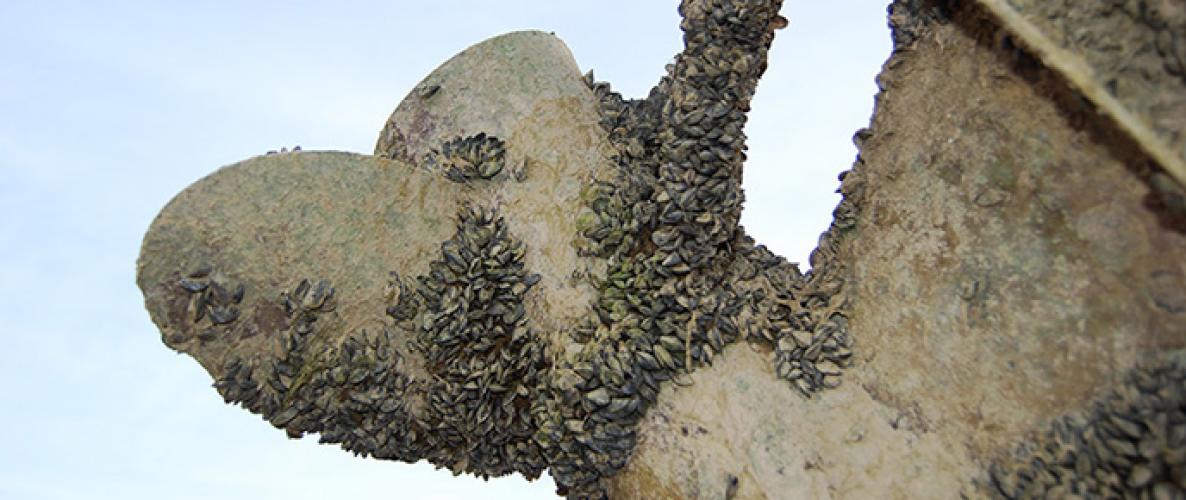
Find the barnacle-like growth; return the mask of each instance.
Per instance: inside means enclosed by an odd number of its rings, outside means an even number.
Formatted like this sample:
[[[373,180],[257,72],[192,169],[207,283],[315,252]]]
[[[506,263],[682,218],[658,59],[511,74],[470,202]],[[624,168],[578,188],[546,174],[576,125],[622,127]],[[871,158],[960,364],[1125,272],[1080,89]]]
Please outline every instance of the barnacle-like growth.
[[[600,292],[587,321],[569,331],[574,346],[555,369],[538,441],[545,445],[556,481],[571,497],[597,497],[602,480],[624,466],[637,439],[633,429],[655,399],[662,382],[709,363],[729,344],[745,338],[772,347],[778,375],[793,382],[804,395],[839,384],[840,371],[851,355],[842,288],[843,274],[827,241],[853,222],[852,213],[827,233],[813,263],[818,270],[804,277],[796,266],[754,244],[737,225],[742,204],[741,177],[745,146],[744,123],[775,30],[785,24],[776,1],[720,0],[681,3],[685,48],[646,100],[625,100],[606,83],[595,81],[591,72],[584,79],[600,103],[600,123],[617,152],[612,180],[596,182],[588,188],[586,211],[578,222],[579,246],[587,255],[606,261],[606,275],[595,284]],[[854,211],[851,200],[842,209]]]
[[[189,319],[196,325],[202,325],[202,319],[208,319],[209,327],[203,329],[198,338],[209,340],[215,335],[218,327],[233,322],[239,315],[238,305],[243,299],[245,292],[245,286],[240,284],[232,289],[211,275],[213,271],[210,267],[202,267],[193,271],[187,276],[178,280],[178,287],[191,294],[187,309]]]
[[[503,141],[495,137],[487,136],[484,132],[464,138],[458,137],[446,143],[438,150],[434,150],[424,158],[423,162],[427,168],[443,171],[448,179],[457,182],[465,182],[471,179],[480,179],[489,180],[501,173],[504,167],[505,146]]]
[[[524,295],[540,278],[524,270],[524,245],[509,235],[504,221],[495,211],[470,207],[459,214],[456,235],[441,244],[441,258],[430,263],[430,274],[418,277],[418,291],[425,305],[417,340],[429,377],[427,419],[430,431],[439,439],[439,445],[428,457],[436,463],[450,467],[455,473],[468,472],[485,477],[517,472],[534,479],[545,468],[537,445],[532,439],[537,424],[530,409],[540,377],[547,368],[543,355],[543,345],[532,331],[525,315]]]
[[[712,320],[737,307],[705,311],[696,288],[686,284],[700,280],[721,281],[752,244],[737,225],[743,199],[741,180],[745,146],[744,123],[758,81],[766,66],[766,54],[775,31],[787,22],[778,13],[780,2],[756,1],[682,2],[685,49],[646,100],[628,101],[588,73],[586,81],[600,102],[602,124],[617,150],[619,169],[615,182],[597,184],[583,234],[592,253],[611,261],[633,259],[640,281],[686,294],[685,303],[697,304],[699,326],[692,325],[692,336],[703,339],[688,342],[688,359],[706,363],[725,344],[739,337],[733,321],[718,323]],[[747,300],[775,314],[750,320],[741,337],[770,342],[775,349],[776,371],[807,394],[834,383],[850,353],[845,317],[846,297],[842,292],[844,270],[836,257],[835,241],[839,233],[855,225],[854,196],[857,176],[852,175],[833,227],[821,237],[821,245],[812,258],[813,270],[806,277],[793,270],[791,287]],[[729,304],[718,296],[703,298],[703,304]],[[684,328],[690,318],[676,317],[667,322]],[[600,304],[598,317],[605,321],[607,308]],[[780,305],[768,304],[778,296]]]
[[[746,118],[776,30],[786,25],[779,0],[681,0],[684,48],[645,99],[626,99],[588,73],[583,80],[563,43],[544,33],[516,33],[476,45],[429,75],[390,116],[372,156],[306,151],[266,155],[227,168],[191,186],[165,208],[146,237],[137,278],[167,346],[194,356],[212,374],[218,392],[296,438],[311,433],[359,455],[432,464],[481,477],[552,474],[562,496],[601,499],[649,469],[627,467],[634,458],[684,445],[652,433],[686,397],[700,410],[724,356],[768,356],[769,368],[733,372],[718,406],[753,403],[753,388],[780,404],[763,417],[779,430],[761,443],[765,454],[790,431],[781,418],[796,411],[804,442],[833,434],[836,402],[859,409],[852,444],[868,435],[874,450],[931,449],[923,463],[959,470],[989,454],[970,445],[969,459],[934,444],[989,420],[966,393],[1005,387],[1052,365],[1039,357],[1048,334],[1034,309],[1057,309],[1059,321],[1175,324],[1165,318],[1186,310],[1176,267],[1131,262],[1119,272],[1141,299],[1115,301],[1116,313],[1082,313],[1098,304],[1039,294],[1016,283],[1080,290],[1082,275],[1113,279],[1095,269],[1174,247],[1168,238],[1153,245],[1114,230],[1154,231],[1110,198],[1078,214],[1068,201],[1098,181],[1043,164],[1061,121],[1034,122],[993,107],[994,99],[1038,100],[1033,92],[1018,92],[1007,74],[983,74],[1001,64],[985,46],[1042,40],[1024,29],[1001,38],[982,12],[944,0],[895,0],[889,11],[896,53],[943,53],[948,42],[979,52],[971,79],[988,95],[983,102],[945,95],[944,144],[897,142],[888,152],[868,145],[892,143],[895,130],[879,120],[853,137],[863,155],[840,179],[840,201],[804,272],[749,237],[740,226]],[[1089,411],[1058,420],[1044,436],[996,465],[980,486],[999,496],[1180,496],[1184,474],[1183,370],[1181,361],[1141,368]],[[1182,83],[1181,51],[1170,34],[1181,19],[1135,1],[1092,4],[1118,26],[1149,24],[1157,40],[1140,44],[1142,66],[1115,66],[1115,98],[1139,102],[1145,75],[1167,88]],[[1162,142],[1180,145],[1174,94],[1141,110]],[[968,161],[943,149],[957,141],[982,142],[984,128],[1011,140],[988,161]],[[868,334],[870,374],[821,399],[814,396],[840,386],[855,354],[850,325]],[[1046,12],[1067,2],[1009,2],[1055,33],[1083,33],[1080,20],[1062,21]],[[747,471],[708,470],[725,498],[750,495]],[[1167,175],[1145,164],[1135,167],[1167,207],[1182,205]],[[902,57],[900,76],[938,85],[933,60]],[[884,306],[907,295],[940,318],[928,324]],[[1108,62],[1108,37],[1059,37]],[[887,70],[877,102],[918,108],[918,95],[885,93],[895,72]],[[1069,345],[1066,363],[1132,359]],[[1028,140],[1037,174],[1015,172],[1014,143]],[[972,359],[992,380],[935,369]],[[987,262],[1020,248],[1028,262],[1012,267]],[[1011,295],[990,296],[989,270],[1002,275]],[[960,389],[939,405],[915,387]],[[909,372],[912,388],[886,383],[875,374]],[[910,114],[900,138],[932,126]],[[1174,348],[1181,339],[1158,333],[1148,344]],[[930,205],[897,207],[925,188]],[[828,489],[849,478],[815,470]],[[1056,403],[1071,409],[1088,396],[1080,392]],[[739,455],[731,438],[726,428],[713,437]],[[1099,230],[1119,244],[1091,248]],[[868,312],[853,316],[850,302],[859,298]],[[1022,271],[1062,267],[1036,279]],[[927,429],[928,419],[952,421],[944,428]],[[1018,319],[996,317],[1004,303]],[[959,23],[978,38],[951,31]],[[994,245],[1014,238],[1028,246]],[[886,342],[900,334],[918,342]],[[744,340],[752,350],[726,349]]]
[[[1009,458],[992,464],[986,488],[996,498],[1180,498],[1186,494],[1186,364],[1179,358],[1167,362],[1132,369],[1121,383],[1081,414],[1070,414],[1052,422],[1036,439],[1021,446]]]
[[[373,333],[363,330],[349,335],[339,344],[329,332],[340,326],[333,314],[337,306],[333,287],[325,280],[303,280],[290,292],[285,292],[279,300],[288,318],[288,327],[275,337],[272,352],[256,357],[230,357],[214,385],[228,403],[237,403],[266,419],[292,437],[317,432],[320,443],[335,443],[357,455],[413,461],[422,458],[432,445],[406,403],[422,392],[404,372],[402,356],[391,348],[393,342],[390,332]]]
[[[579,499],[605,496],[605,481],[626,465],[637,442],[636,426],[657,399],[663,384],[715,361],[728,345],[743,339],[767,346],[778,375],[793,382],[804,395],[835,385],[850,355],[839,269],[807,274],[754,242],[739,227],[745,119],[775,31],[785,24],[778,0],[686,0],[681,3],[685,49],[645,100],[626,100],[589,74],[584,80],[596,102],[595,130],[612,159],[580,180],[579,209],[567,233],[529,259],[530,244],[513,236],[514,228],[532,229],[535,220],[507,219],[501,204],[518,211],[516,184],[491,184],[489,191],[455,187],[414,195],[460,206],[455,231],[429,253],[419,240],[403,251],[429,260],[395,268],[375,309],[388,319],[380,325],[354,311],[344,312],[327,280],[300,280],[264,310],[252,311],[246,324],[276,338],[269,355],[229,355],[216,371],[220,393],[296,436],[311,432],[363,455],[412,461],[423,459],[456,472],[489,477],[518,472],[531,479],[549,469],[563,494]],[[397,109],[376,149],[384,158],[419,158],[416,182],[431,183],[423,175],[463,184],[497,178],[507,166],[539,162],[543,177],[555,170],[532,158],[509,159],[506,143],[493,132],[463,133],[427,148],[407,128],[427,138],[438,134],[422,113],[403,125]],[[558,276],[586,276],[588,312],[546,337],[533,330],[532,319],[547,319],[540,299],[533,317],[528,292],[543,279],[542,271]],[[408,97],[418,102],[441,102],[462,91],[441,80]],[[181,285],[207,302],[206,282],[188,278]],[[579,262],[557,270],[555,257],[574,247]],[[380,215],[386,227],[405,229],[406,215]],[[300,206],[300,214],[319,214],[336,200]],[[826,248],[813,265],[824,271],[834,256]],[[425,214],[422,227],[440,227],[441,214]],[[199,314],[236,315],[199,308]],[[554,186],[538,184],[527,189],[542,191]],[[223,294],[210,292],[221,308]],[[497,119],[519,111],[491,113]]]

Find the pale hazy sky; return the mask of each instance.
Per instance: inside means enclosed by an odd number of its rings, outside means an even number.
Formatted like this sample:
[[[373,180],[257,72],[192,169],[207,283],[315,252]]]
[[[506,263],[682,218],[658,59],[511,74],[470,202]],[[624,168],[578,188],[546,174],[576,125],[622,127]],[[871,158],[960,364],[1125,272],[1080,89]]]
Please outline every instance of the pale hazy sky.
[[[144,309],[142,296],[134,283],[134,266],[143,233],[161,207],[184,187],[221,166],[284,146],[370,152],[388,114],[417,81],[453,54],[490,36],[521,29],[553,31],[568,44],[583,71],[590,68],[628,97],[643,97],[681,45],[675,0],[331,2],[325,1],[74,1],[0,0],[0,301],[5,311],[0,329],[0,499],[369,499],[554,498],[549,477],[530,484],[517,477],[482,481],[419,465],[360,459],[310,438],[291,440],[256,416],[224,404],[197,363],[166,348]],[[794,261],[804,262],[838,201],[836,175],[854,161],[853,132],[867,124],[875,92],[874,77],[890,48],[883,0],[788,1],[783,10],[791,25],[778,34],[750,116],[744,224],[753,237]]]

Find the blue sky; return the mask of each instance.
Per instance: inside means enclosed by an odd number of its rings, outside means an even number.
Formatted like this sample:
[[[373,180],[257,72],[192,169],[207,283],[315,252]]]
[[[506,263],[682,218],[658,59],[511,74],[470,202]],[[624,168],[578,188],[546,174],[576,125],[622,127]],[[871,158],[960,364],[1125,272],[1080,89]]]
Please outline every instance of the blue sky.
[[[551,480],[457,478],[426,465],[362,460],[310,438],[293,441],[247,411],[224,405],[198,364],[162,345],[134,282],[134,265],[142,236],[158,210],[181,189],[219,167],[281,146],[370,152],[388,114],[419,79],[456,52],[487,37],[519,29],[552,30],[569,45],[583,71],[590,68],[628,97],[643,97],[681,45],[675,0],[591,1],[280,2],[48,1],[2,0],[0,8],[0,299],[5,308],[0,355],[0,442],[0,499],[132,498],[221,499],[410,498],[553,498]],[[883,1],[851,0],[843,2],[788,2],[783,11],[791,26],[779,32],[750,117],[744,224],[752,236],[794,261],[804,262],[838,201],[836,175],[853,161],[852,132],[867,124],[876,90],[873,79],[890,48]]]

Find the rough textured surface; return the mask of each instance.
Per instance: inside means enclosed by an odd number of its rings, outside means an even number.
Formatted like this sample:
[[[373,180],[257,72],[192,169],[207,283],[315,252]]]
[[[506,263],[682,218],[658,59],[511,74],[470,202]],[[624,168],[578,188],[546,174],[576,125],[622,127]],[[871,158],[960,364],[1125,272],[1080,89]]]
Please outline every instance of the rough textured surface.
[[[992,16],[1003,34],[1002,43],[1011,47],[1020,47],[1059,78],[1077,99],[1088,101],[1111,130],[1110,134],[1121,135],[1158,167],[1148,174],[1148,183],[1163,206],[1178,216],[1186,216],[1186,152],[1181,143],[1183,100],[1175,96],[1182,93],[1176,80],[1181,80],[1181,61],[1186,49],[1176,41],[1186,24],[1186,5],[1176,7],[1170,2],[1057,2],[1023,5],[1002,0],[977,0],[976,5]]]
[[[304,279],[351,284],[335,288],[344,330],[382,330],[388,272],[395,269],[410,275],[427,272],[429,258],[449,234],[457,200],[446,193],[447,180],[402,168],[390,161],[347,153],[300,152],[261,156],[222,169],[183,191],[163,209],[144,240],[137,278],[154,322],[160,327],[166,345],[192,355],[217,377],[231,353],[270,350],[273,334],[288,326],[280,297]],[[179,283],[187,274],[208,267],[215,277],[233,277],[231,288],[243,284],[242,314],[229,325],[215,325],[208,317],[196,322],[190,320],[191,296]]]
[[[1109,393],[1081,411],[1055,419],[1035,439],[1022,442],[1015,454],[990,467],[989,491],[998,498],[1080,497],[1181,498],[1186,495],[1186,366],[1179,357],[1164,363],[1141,363],[1109,388]]]
[[[580,305],[592,301],[595,292],[586,282],[571,279],[574,272],[583,273],[590,263],[579,259],[572,240],[577,215],[585,203],[582,192],[593,178],[612,168],[610,145],[597,122],[596,103],[566,46],[552,34],[530,31],[499,36],[468,48],[434,70],[397,106],[380,135],[374,155],[408,159],[407,168],[420,168],[446,177],[445,162],[432,158],[453,140],[480,135],[504,142],[503,173],[491,180],[474,179],[457,188],[464,198],[500,208],[511,231],[526,241],[528,266],[542,275],[541,307],[549,312],[539,315],[541,332],[558,332],[587,311]]]
[[[440,145],[456,137],[483,133],[508,140],[515,132],[536,133],[545,131],[535,127],[524,129],[522,124],[541,112],[555,116],[560,110],[552,109],[558,100],[583,97],[577,67],[569,50],[555,35],[537,31],[526,31],[496,37],[468,48],[444,63],[418,84],[393,112],[379,136],[374,154],[391,158],[403,158],[415,162]],[[583,114],[582,119],[588,120],[593,115]]]
[[[1186,96],[1186,2],[1171,0],[1144,0],[1040,1],[1014,0],[1010,3],[1028,20],[1063,48],[1082,57],[1092,69],[1095,79],[1103,83],[1107,91],[1154,128],[1157,134],[1182,158],[1186,159]]]
[[[686,0],[681,3],[685,48],[647,99],[626,102],[605,83],[579,76],[570,54],[555,37],[536,32],[505,35],[474,46],[442,65],[400,104],[380,136],[375,156],[309,152],[268,155],[225,168],[185,190],[164,209],[145,237],[137,281],[167,345],[193,356],[212,374],[217,391],[295,437],[313,433],[360,455],[433,464],[486,477],[518,472],[531,479],[547,469],[567,497],[752,498],[1023,496],[1039,492],[1169,495],[1185,486],[1186,430],[1180,357],[1186,345],[1186,226],[1157,167],[1060,78],[1016,46],[990,18],[964,3],[900,0],[890,9],[896,51],[883,70],[873,123],[854,137],[861,155],[841,180],[842,201],[804,273],[754,242],[737,226],[747,113],[774,31],[785,25],[776,0]],[[1122,99],[1155,120],[1158,103],[1175,102],[1178,83],[1158,77]],[[1120,23],[1121,39],[1138,45],[1163,33]],[[1098,53],[1100,70],[1116,71],[1121,84],[1134,75]],[[1166,137],[1181,137],[1181,122],[1156,119]]]
[[[699,370],[682,381],[687,387],[666,386],[656,406],[647,415],[640,430],[641,438],[630,465],[612,481],[612,498],[724,498],[732,477],[737,479],[736,498],[951,498],[978,469],[962,460],[959,451],[933,435],[917,435],[902,428],[908,417],[899,409],[878,401],[868,390],[850,382],[806,400],[775,377],[765,353],[744,345],[730,346],[712,367]],[[850,374],[862,367],[858,362]]]
[[[472,86],[462,94],[443,92],[426,105],[417,89],[400,109],[421,112],[417,106],[442,106],[478,124],[489,110],[504,110],[488,131],[472,134],[425,119],[440,136],[412,135],[410,145],[438,139],[416,163],[339,153],[289,153],[269,155],[226,168],[191,186],[164,209],[146,236],[138,277],[148,306],[170,346],[194,356],[208,369],[223,397],[261,415],[294,437],[313,432],[358,454],[412,461],[426,458],[440,466],[485,476],[519,472],[534,478],[545,467],[532,436],[537,426],[531,410],[548,363],[543,354],[574,318],[586,316],[595,291],[588,282],[572,278],[586,272],[573,243],[575,218],[585,202],[582,191],[605,161],[607,143],[597,121],[595,102],[566,49],[553,36],[528,31],[495,38],[441,66],[429,79],[449,85],[474,72],[507,75],[526,87]],[[188,321],[185,315],[196,307],[205,323]],[[519,107],[517,115],[500,107],[508,97]],[[487,57],[486,49],[496,50],[510,58]],[[239,283],[245,284],[245,298],[235,295]],[[495,428],[505,437],[493,440]]]
[[[989,495],[987,469],[1055,420],[1109,396],[1137,362],[1156,365],[1186,347],[1186,238],[1172,215],[1148,200],[1147,167],[1128,143],[1108,138],[1087,106],[1073,107],[1058,80],[1003,40],[995,26],[976,13],[924,2],[899,2],[892,10],[897,48],[878,80],[883,89],[871,127],[855,135],[862,154],[841,187],[857,208],[857,225],[841,235],[840,258],[851,264],[852,309],[848,326],[859,343],[846,384],[813,400],[782,399],[776,390],[755,390],[753,356],[742,347],[731,348],[713,367],[690,375],[691,387],[665,391],[643,424],[641,444],[631,465],[613,483],[622,496],[717,497],[730,477],[739,477],[738,498],[859,498],[873,496],[940,498]],[[761,475],[760,468],[777,463],[782,473]],[[1168,382],[1170,395],[1186,389]]]
[[[876,361],[861,371],[882,400],[897,406],[943,394],[944,404],[919,415],[916,424],[933,432],[952,425],[952,438],[967,436],[972,452],[981,454],[1039,420],[1079,405],[1136,360],[1158,352],[1186,347],[1182,309],[1166,305],[1183,300],[1186,237],[1159,224],[1158,214],[1142,202],[1149,190],[1134,173],[1139,161],[1119,145],[1102,142],[1082,120],[1084,110],[1059,108],[1054,83],[1008,50],[997,49],[993,30],[966,12],[956,23],[935,26],[930,38],[895,56],[880,79],[886,88],[857,166],[866,178],[860,225],[849,244],[857,286],[852,326]],[[968,433],[983,425],[996,432]]]

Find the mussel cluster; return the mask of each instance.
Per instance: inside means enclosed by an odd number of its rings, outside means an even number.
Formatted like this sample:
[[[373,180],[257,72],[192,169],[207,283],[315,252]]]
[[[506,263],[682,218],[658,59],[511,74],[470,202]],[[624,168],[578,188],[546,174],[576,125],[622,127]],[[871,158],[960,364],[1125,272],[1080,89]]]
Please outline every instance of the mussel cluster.
[[[279,301],[287,315],[287,327],[275,336],[273,352],[254,358],[232,357],[227,361],[214,385],[228,403],[237,403],[264,418],[293,438],[316,432],[321,443],[336,443],[357,455],[411,461],[421,459],[434,445],[429,434],[418,424],[408,403],[424,392],[405,372],[404,359],[392,347],[395,343],[391,332],[370,333],[365,330],[353,333],[338,341],[332,333],[343,326],[335,314],[334,288],[324,279],[315,284],[303,279],[290,293],[283,294]]]
[[[428,403],[422,424],[432,433],[438,445],[427,458],[435,464],[448,466],[456,473],[467,472],[483,477],[519,472],[529,478],[537,477],[545,467],[539,447],[533,439],[537,424],[532,408],[541,375],[548,368],[543,354],[545,344],[531,331],[525,314],[524,295],[541,277],[524,271],[524,245],[509,235],[504,220],[495,211],[470,207],[459,213],[456,234],[441,245],[441,259],[431,262],[429,275],[418,277],[418,292],[424,305],[417,343],[428,373]]]
[[[223,279],[214,276],[214,270],[208,266],[202,266],[177,281],[177,285],[189,295],[186,310],[186,319],[196,329],[200,329],[196,336],[199,340],[206,341],[213,340],[221,331],[225,331],[240,315],[239,305],[244,300],[245,286],[241,284],[233,287]],[[186,335],[179,333],[168,341],[175,343],[179,343],[189,339]]]
[[[1035,439],[1031,439],[1007,459],[996,462],[990,468],[988,490],[996,498],[1136,498],[1177,499],[1186,497],[1186,363],[1181,358],[1162,363],[1137,367],[1131,370],[1124,381],[1081,413],[1068,415],[1054,421]]]
[[[412,349],[423,358],[416,370],[411,370],[395,346],[405,344],[395,337],[405,334],[385,327],[381,333],[354,332],[337,341],[344,324],[338,316],[334,289],[327,280],[304,280],[278,298],[277,306],[286,316],[283,330],[275,336],[273,351],[256,357],[231,357],[222,368],[214,386],[228,403],[238,403],[294,437],[317,432],[321,443],[336,443],[358,455],[414,462],[423,459],[453,471],[487,477],[519,472],[529,478],[537,477],[547,465],[534,438],[538,426],[535,406],[543,372],[548,368],[543,352],[545,346],[528,327],[523,296],[541,277],[524,271],[524,245],[508,234],[504,220],[492,210],[468,207],[459,213],[456,234],[441,244],[441,252],[426,275],[416,277],[414,291],[393,274],[393,304],[386,309],[398,331],[418,317]]]
[[[774,31],[786,22],[778,14],[781,1],[719,0],[681,4],[686,48],[646,99],[626,100],[590,73],[584,79],[600,103],[601,123],[616,151],[616,170],[609,179],[595,179],[587,194],[587,210],[578,217],[579,249],[606,262],[605,276],[594,280],[600,294],[587,321],[568,332],[572,344],[552,366],[551,386],[539,398],[543,419],[537,434],[561,493],[573,498],[598,498],[604,495],[603,481],[626,464],[636,441],[635,426],[656,399],[660,384],[712,361],[729,344],[744,338],[771,347],[779,375],[792,381],[805,395],[838,384],[839,369],[848,364],[851,355],[841,283],[842,269],[834,265],[826,276],[800,273],[797,267],[746,237],[738,224],[742,201],[741,168],[744,158],[744,122]],[[835,244],[812,261],[835,260]],[[851,216],[824,235],[853,227]],[[841,209],[851,215],[852,201]]]
[[[587,74],[586,82],[600,103],[600,122],[616,152],[613,172],[589,182],[575,230],[578,253],[602,263],[590,277],[599,292],[587,316],[563,333],[564,342],[547,342],[531,330],[525,307],[526,294],[541,278],[524,268],[525,245],[513,237],[496,209],[467,205],[458,213],[456,233],[444,243],[426,273],[406,283],[392,272],[386,313],[393,320],[381,334],[354,333],[336,345],[328,341],[341,331],[329,282],[302,282],[279,300],[288,320],[273,360],[231,359],[216,384],[223,396],[261,414],[294,437],[311,432],[362,455],[413,461],[423,459],[456,472],[488,477],[518,472],[531,479],[549,469],[562,495],[572,498],[605,498],[605,480],[626,465],[637,440],[636,428],[664,384],[722,356],[726,346],[744,339],[769,349],[777,373],[808,396],[839,383],[840,370],[851,359],[843,276],[836,254],[838,237],[855,224],[856,176],[844,180],[845,196],[807,274],[746,236],[738,223],[742,207],[741,173],[745,155],[744,123],[775,29],[785,25],[779,0],[685,0],[680,7],[686,48],[646,99],[628,100]],[[421,165],[459,183],[497,179],[504,166],[505,143],[497,137],[480,134],[447,142],[424,157]],[[396,344],[415,352],[414,368],[393,348]],[[408,344],[392,340],[401,333],[415,338]]]
[[[473,179],[490,180],[503,171],[505,163],[505,143],[496,137],[488,136],[483,132],[472,136],[458,137],[444,144],[441,148],[433,150],[423,158],[422,165],[431,170],[443,172],[447,178],[455,182],[463,183]]]
[[[425,459],[438,466],[486,478],[518,472],[533,480],[547,469],[568,498],[606,498],[606,480],[627,465],[638,439],[637,428],[667,382],[679,383],[686,374],[723,356],[728,345],[744,340],[769,351],[775,373],[808,397],[838,385],[852,359],[846,265],[841,243],[856,226],[864,185],[861,156],[839,179],[842,199],[811,257],[808,273],[753,241],[740,226],[746,118],[775,30],[785,25],[779,0],[682,0],[680,7],[685,48],[646,99],[628,100],[589,73],[584,80],[599,103],[600,123],[615,151],[612,170],[588,181],[574,233],[578,254],[596,262],[589,277],[598,292],[586,317],[546,340],[531,327],[526,304],[541,277],[526,268],[524,243],[512,235],[498,209],[466,204],[456,216],[456,229],[422,274],[406,282],[392,272],[384,327],[350,331],[338,314],[334,288],[328,280],[300,280],[272,304],[279,318],[272,351],[228,357],[213,384],[228,403],[238,403],[294,437],[312,433],[359,455],[413,462]],[[1054,421],[1041,437],[994,465],[983,485],[992,495],[1009,498],[1119,497],[1176,498],[1186,497],[1186,361],[1135,368],[1127,380],[1086,412]],[[506,143],[496,137],[481,133],[448,141],[419,160],[421,166],[459,183],[523,178],[523,169],[504,175]],[[187,304],[187,325],[204,341],[237,320],[244,293],[204,267],[179,279],[178,304]],[[933,23],[946,22],[954,9],[947,0],[895,0],[889,10],[897,50],[910,46]],[[403,139],[393,127],[386,140],[402,151]],[[873,132],[861,129],[853,140],[860,146]],[[440,89],[432,85],[419,91],[427,99]]]

